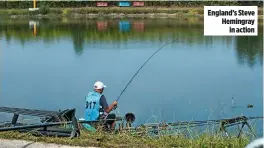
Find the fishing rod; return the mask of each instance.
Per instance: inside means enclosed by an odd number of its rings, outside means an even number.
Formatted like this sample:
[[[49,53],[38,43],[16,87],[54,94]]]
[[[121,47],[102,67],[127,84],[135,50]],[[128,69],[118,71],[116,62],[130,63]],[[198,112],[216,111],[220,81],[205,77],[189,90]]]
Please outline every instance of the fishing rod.
[[[138,70],[127,84],[118,97],[119,98],[115,101],[118,101],[123,93],[124,93],[128,86],[133,80],[135,77],[144,66],[154,55],[166,46],[172,43],[178,42],[175,40],[173,40],[165,44],[159,48],[147,59],[145,63],[143,63],[143,64]]]

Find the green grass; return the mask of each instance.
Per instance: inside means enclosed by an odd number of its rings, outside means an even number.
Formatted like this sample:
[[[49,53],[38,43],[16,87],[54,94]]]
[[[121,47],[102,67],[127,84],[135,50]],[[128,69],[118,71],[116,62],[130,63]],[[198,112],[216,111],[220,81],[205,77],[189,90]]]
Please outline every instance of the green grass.
[[[82,8],[76,8],[70,9],[70,11],[68,12],[81,14],[94,13],[115,13],[134,14],[139,14],[154,13],[158,13],[177,14],[181,14],[190,15],[194,14],[191,12],[196,11],[198,15],[199,14],[203,14],[203,8],[176,8],[156,7],[141,7],[137,8],[133,7],[110,7],[106,8],[90,7],[86,7]]]
[[[204,134],[199,136],[195,138],[187,138],[180,136],[162,136],[158,138],[151,137],[145,136],[133,135],[126,133],[113,134],[101,132],[93,133],[85,131],[82,131],[80,137],[72,139],[68,138],[48,137],[35,137],[31,135],[26,133],[10,132],[5,132],[0,134],[0,138],[5,139],[20,139],[38,142],[42,142],[62,144],[70,145],[75,146],[86,146],[109,147],[149,147],[154,148],[159,147],[170,147],[199,148],[209,148],[213,147],[222,148],[240,148],[244,147],[249,143],[249,139],[244,137],[239,138],[233,137],[228,138],[220,136]]]

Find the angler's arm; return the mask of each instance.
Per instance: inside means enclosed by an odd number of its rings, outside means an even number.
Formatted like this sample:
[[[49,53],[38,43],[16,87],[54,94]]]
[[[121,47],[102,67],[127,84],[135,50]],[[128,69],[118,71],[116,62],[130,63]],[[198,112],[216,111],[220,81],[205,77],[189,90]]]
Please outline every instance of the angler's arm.
[[[113,102],[112,104],[111,104],[106,108],[103,110],[107,113],[110,113],[113,109],[115,106]]]
[[[100,100],[100,103],[102,107],[106,113],[110,113],[117,104],[117,103],[115,100],[112,104],[108,105],[105,97],[104,95],[103,95]]]

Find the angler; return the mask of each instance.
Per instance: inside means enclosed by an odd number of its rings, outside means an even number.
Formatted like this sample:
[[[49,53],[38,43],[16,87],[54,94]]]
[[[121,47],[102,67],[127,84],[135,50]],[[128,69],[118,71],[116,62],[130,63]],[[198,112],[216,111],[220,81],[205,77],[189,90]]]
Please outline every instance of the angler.
[[[108,129],[114,130],[115,126],[115,122],[116,116],[115,114],[109,114],[117,105],[117,101],[114,101],[112,104],[108,105],[106,98],[103,94],[103,92],[106,87],[102,82],[98,81],[94,83],[94,91],[88,93],[88,94],[85,101],[86,101],[85,118],[86,121],[93,121],[103,119],[107,119],[104,125],[105,125],[105,128]],[[88,129],[89,129],[92,127],[88,125],[84,126]],[[108,127],[109,125],[110,127],[110,128]]]

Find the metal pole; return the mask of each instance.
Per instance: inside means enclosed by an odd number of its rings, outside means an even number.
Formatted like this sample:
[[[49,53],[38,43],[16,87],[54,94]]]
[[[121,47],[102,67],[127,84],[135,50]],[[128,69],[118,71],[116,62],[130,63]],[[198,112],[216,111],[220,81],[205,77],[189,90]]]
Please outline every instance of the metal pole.
[[[36,6],[36,0],[33,0],[33,7],[35,10]]]
[[[42,127],[44,128],[54,126],[69,124],[74,124],[75,128],[74,126],[74,129],[78,128],[76,126],[76,122],[77,120],[73,121],[72,123],[72,121],[64,122],[58,122],[48,123],[33,125],[18,126],[12,127],[8,127],[0,128],[0,132],[3,131],[9,131],[16,130],[25,129],[38,128],[42,128]],[[97,121],[78,121],[78,123],[83,123],[90,124],[98,122],[100,122],[100,120],[95,120]],[[108,120],[112,120],[110,119],[105,119]]]

